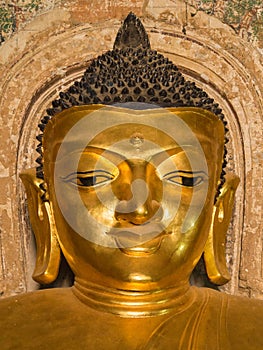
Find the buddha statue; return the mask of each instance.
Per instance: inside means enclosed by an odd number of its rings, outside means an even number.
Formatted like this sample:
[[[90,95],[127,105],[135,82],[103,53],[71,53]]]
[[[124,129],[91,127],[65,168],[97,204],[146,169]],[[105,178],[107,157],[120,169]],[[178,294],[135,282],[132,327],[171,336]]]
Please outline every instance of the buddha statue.
[[[224,253],[225,236],[231,216],[235,193],[239,180],[237,176],[225,173],[227,132],[226,121],[218,104],[193,82],[187,81],[171,61],[150,48],[149,40],[141,21],[133,14],[129,14],[118,32],[113,49],[93,60],[82,77],[52,103],[40,125],[37,168],[24,170],[21,176],[27,193],[29,214],[37,245],[37,258],[33,278],[41,284],[49,284],[57,278],[62,251],[76,278],[71,288],[50,288],[4,299],[0,302],[1,320],[0,349],[68,349],[149,350],[158,349],[195,350],[214,349],[235,350],[263,349],[262,325],[263,303],[257,300],[228,295],[212,289],[190,285],[189,277],[203,254],[208,276],[213,283],[224,285],[229,279]]]

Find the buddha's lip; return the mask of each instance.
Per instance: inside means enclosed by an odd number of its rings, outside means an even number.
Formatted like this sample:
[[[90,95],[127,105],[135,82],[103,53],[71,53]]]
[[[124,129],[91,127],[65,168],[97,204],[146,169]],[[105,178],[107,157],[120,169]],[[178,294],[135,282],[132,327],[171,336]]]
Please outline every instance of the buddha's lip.
[[[156,252],[160,248],[161,242],[163,238],[167,233],[165,232],[164,227],[161,223],[148,223],[146,224],[138,225],[134,225],[130,227],[121,227],[113,228],[108,234],[112,236],[121,252],[127,255],[138,256],[143,256],[150,255]]]
[[[115,240],[121,252],[127,255],[139,257],[140,256],[145,256],[153,254],[159,250],[163,238],[166,234],[165,233],[161,234],[160,234],[154,238],[147,241],[143,243],[131,246],[131,243],[126,240],[127,239],[119,238],[115,238]]]
[[[116,239],[120,239],[130,241],[131,245],[133,246],[144,243],[155,238],[164,232],[164,226],[160,223],[146,223],[148,224],[134,225],[133,225],[129,227],[114,227],[107,233],[111,236]]]

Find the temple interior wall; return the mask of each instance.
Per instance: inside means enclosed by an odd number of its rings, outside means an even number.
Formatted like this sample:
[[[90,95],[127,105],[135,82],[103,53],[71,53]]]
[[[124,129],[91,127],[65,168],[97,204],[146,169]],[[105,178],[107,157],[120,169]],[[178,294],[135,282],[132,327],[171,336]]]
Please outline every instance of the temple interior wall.
[[[1,17],[0,78],[0,244],[0,294],[5,297],[40,288],[30,279],[34,267],[35,251],[34,241],[27,213],[26,197],[19,176],[22,169],[35,166],[38,124],[44,113],[61,88],[65,88],[80,76],[91,59],[112,48],[117,31],[126,15],[131,11],[140,17],[148,33],[152,47],[170,58],[184,73],[186,77],[195,81],[197,85],[205,89],[222,107],[229,125],[228,171],[238,173],[240,180],[233,216],[226,240],[227,261],[233,279],[223,288],[227,293],[244,295],[263,299],[263,222],[262,218],[263,196],[262,186],[263,174],[263,105],[262,100],[263,68],[263,31],[262,27],[263,7],[258,0],[244,12],[233,12],[232,20],[225,1],[133,0],[104,0],[50,1],[25,1],[21,7],[17,1],[15,11],[13,1],[2,3],[0,16],[4,16],[4,8],[8,14],[14,10],[14,17]]]

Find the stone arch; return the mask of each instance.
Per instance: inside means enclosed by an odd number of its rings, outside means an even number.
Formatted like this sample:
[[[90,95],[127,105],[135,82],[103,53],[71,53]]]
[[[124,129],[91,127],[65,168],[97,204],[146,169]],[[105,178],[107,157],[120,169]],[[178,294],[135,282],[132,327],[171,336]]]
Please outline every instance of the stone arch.
[[[229,154],[229,170],[236,172],[242,180],[238,191],[234,217],[229,231],[227,250],[229,264],[234,278],[225,289],[232,294],[247,293],[260,298],[263,282],[261,275],[261,228],[257,226],[262,205],[262,197],[259,176],[263,174],[260,165],[262,161],[262,110],[260,76],[262,72],[259,55],[255,49],[249,48],[249,57],[243,58],[248,46],[227,27],[217,22],[213,25],[207,22],[209,17],[201,13],[202,19],[196,17],[188,23],[187,33],[183,34],[180,19],[171,22],[172,16],[162,16],[145,3],[142,8],[143,22],[150,37],[151,47],[166,55],[183,70],[184,74],[206,90],[221,104],[229,124],[230,142],[228,146]],[[75,25],[71,21],[69,12],[55,9],[34,20],[46,25],[38,31],[32,30],[28,27],[26,33],[18,32],[1,50],[6,50],[2,56],[3,74],[1,80],[2,90],[0,101],[3,123],[7,136],[3,145],[9,157],[2,157],[3,191],[8,194],[8,199],[2,212],[3,222],[2,234],[10,232],[10,241],[2,244],[2,273],[4,284],[2,288],[12,295],[36,287],[30,283],[29,268],[25,267],[31,265],[30,230],[25,208],[25,196],[18,175],[22,168],[33,166],[37,155],[34,151],[36,144],[37,125],[50,103],[56,96],[60,88],[64,88],[80,76],[89,60],[112,47],[120,21],[108,14],[106,21]],[[13,275],[13,284],[8,282],[9,274]],[[251,258],[251,251],[257,256],[254,262]],[[253,241],[249,243],[249,237],[253,232]],[[17,261],[13,262],[13,256],[17,256]],[[17,48],[16,42],[23,44]],[[250,62],[253,54],[254,62]],[[166,12],[167,8],[160,9]]]

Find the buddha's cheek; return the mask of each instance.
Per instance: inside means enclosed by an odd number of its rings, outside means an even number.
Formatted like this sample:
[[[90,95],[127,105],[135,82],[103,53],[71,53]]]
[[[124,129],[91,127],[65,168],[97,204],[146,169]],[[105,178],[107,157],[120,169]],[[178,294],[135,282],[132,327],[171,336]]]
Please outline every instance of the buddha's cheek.
[[[65,231],[65,227],[81,237],[96,244],[108,247],[115,247],[116,245],[114,241],[106,234],[114,224],[114,202],[105,200],[110,197],[104,193],[103,197],[99,198],[94,190],[80,190],[75,186],[61,182],[56,182],[56,194],[51,200],[53,204],[56,222],[57,225],[64,227],[62,231]]]
[[[201,210],[199,207],[192,208],[192,212],[186,212],[184,207],[179,208],[173,221],[168,226],[166,229],[167,233],[163,240],[161,248],[170,259],[171,263],[178,268],[180,266],[184,267],[188,266],[192,269],[199,259],[203,251],[208,235],[211,223],[211,219],[213,207],[213,201],[207,201]]]

